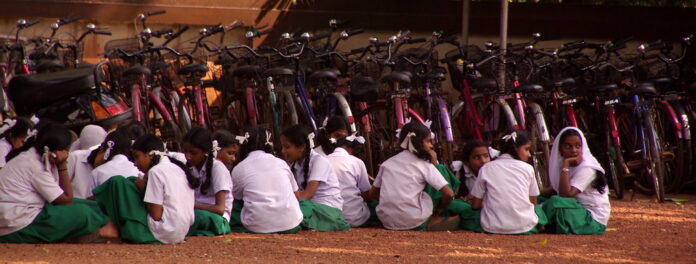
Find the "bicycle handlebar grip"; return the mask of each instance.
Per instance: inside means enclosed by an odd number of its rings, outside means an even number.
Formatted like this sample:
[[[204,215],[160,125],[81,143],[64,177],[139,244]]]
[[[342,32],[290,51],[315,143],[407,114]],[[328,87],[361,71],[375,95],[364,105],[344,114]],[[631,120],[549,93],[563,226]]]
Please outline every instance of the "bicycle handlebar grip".
[[[60,18],[59,20],[62,25],[65,25],[76,21],[82,18],[81,16],[73,16],[75,17],[64,18]]]
[[[94,31],[94,34],[105,35],[112,35],[112,32],[108,31]]]
[[[586,46],[586,44],[584,40],[578,40],[572,42],[566,43],[562,45],[562,50],[569,50],[579,48]]]
[[[309,38],[309,41],[314,41],[326,38],[327,38],[332,34],[329,32],[324,32],[315,35]]]
[[[363,28],[360,28],[358,29],[351,30],[346,32],[348,35],[349,36],[351,36],[365,32]]]
[[[224,31],[224,25],[223,27],[220,23],[219,25],[211,27],[207,29],[208,35],[210,35],[218,33]]]
[[[419,38],[415,39],[409,39],[405,41],[408,44],[412,44],[425,42],[427,40],[424,38]]]
[[[189,27],[188,25],[184,25],[176,32],[169,36],[171,37],[168,38],[173,39],[179,37],[181,34],[189,29]]]
[[[349,53],[350,55],[355,54],[361,53],[365,51],[368,48],[364,47],[363,48],[359,48],[351,50]]]
[[[654,41],[646,44],[642,44],[638,46],[638,49],[644,52],[652,51],[655,50],[659,50],[667,47],[666,43],[659,40],[658,41]]]
[[[164,14],[166,13],[166,10],[157,10],[153,11],[147,12],[145,14],[146,16],[150,16]]]
[[[152,32],[151,35],[157,37],[161,37],[163,35],[170,33],[171,33],[174,31],[170,28],[164,28],[166,29],[162,29]]]
[[[268,29],[263,31],[257,32],[256,37],[257,35],[257,37],[262,35],[267,34],[273,31],[273,29]]]
[[[37,19],[38,20],[28,20],[24,26],[25,28],[28,27],[32,26],[39,23],[41,21]]]

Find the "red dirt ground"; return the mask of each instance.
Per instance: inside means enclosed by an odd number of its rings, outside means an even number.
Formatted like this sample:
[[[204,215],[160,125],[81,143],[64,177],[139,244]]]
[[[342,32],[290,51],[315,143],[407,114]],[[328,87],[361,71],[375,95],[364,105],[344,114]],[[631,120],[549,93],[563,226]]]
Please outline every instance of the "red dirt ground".
[[[465,231],[431,233],[411,231],[389,231],[374,228],[354,229],[345,232],[325,233],[306,231],[291,235],[232,234],[216,237],[192,237],[180,245],[80,244],[21,245],[17,244],[0,244],[0,263],[270,263],[286,262],[327,263],[376,263],[393,262],[416,263],[634,263],[696,263],[696,196],[680,196],[689,202],[657,204],[648,198],[636,198],[632,201],[612,201],[612,215],[606,234],[598,236],[583,236],[542,234],[519,236],[481,234]]]

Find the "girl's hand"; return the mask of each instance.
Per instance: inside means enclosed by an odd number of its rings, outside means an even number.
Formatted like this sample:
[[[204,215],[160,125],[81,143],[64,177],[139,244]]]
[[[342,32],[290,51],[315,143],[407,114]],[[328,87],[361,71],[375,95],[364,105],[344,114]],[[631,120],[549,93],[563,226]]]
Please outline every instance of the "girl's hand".
[[[437,155],[437,154],[433,148],[427,148],[428,155],[430,156],[431,163],[436,164],[438,164]]]
[[[563,166],[564,168],[573,167],[574,167],[578,165],[582,162],[582,156],[578,156],[576,157],[572,157],[564,159]]]
[[[56,151],[55,152],[51,152],[49,159],[50,162],[55,165],[59,168],[67,168],[68,151]]]
[[[466,202],[472,203],[471,202],[473,201],[474,197],[473,195],[469,194],[463,197],[460,197],[460,199]]]

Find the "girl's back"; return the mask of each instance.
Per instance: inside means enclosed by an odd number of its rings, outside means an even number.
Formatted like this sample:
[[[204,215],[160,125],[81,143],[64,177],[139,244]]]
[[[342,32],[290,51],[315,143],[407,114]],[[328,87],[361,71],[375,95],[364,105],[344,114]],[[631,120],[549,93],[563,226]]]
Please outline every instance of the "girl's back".
[[[241,214],[241,220],[245,227],[253,232],[268,233],[284,231],[296,227],[301,222],[303,217],[297,200],[293,192],[297,189],[297,185],[287,164],[283,161],[270,154],[260,151],[252,151],[245,159],[235,166],[232,172],[234,199],[243,199],[244,205]]]
[[[195,204],[194,190],[190,187],[185,173],[176,165],[170,161],[168,157],[161,157],[160,162],[149,170],[148,175],[148,181],[145,193],[144,201],[148,203],[163,205],[164,209],[161,221],[156,221],[152,217],[148,217],[149,227],[156,239],[165,243],[178,243],[184,240],[186,234],[194,221],[194,202]]]
[[[368,220],[370,216],[369,208],[361,195],[362,192],[370,191],[371,186],[368,179],[366,168],[363,161],[351,155],[344,148],[336,148],[333,153],[326,157],[331,163],[337,177],[341,191],[341,195],[343,199],[343,214],[347,221],[353,226],[358,226]]]

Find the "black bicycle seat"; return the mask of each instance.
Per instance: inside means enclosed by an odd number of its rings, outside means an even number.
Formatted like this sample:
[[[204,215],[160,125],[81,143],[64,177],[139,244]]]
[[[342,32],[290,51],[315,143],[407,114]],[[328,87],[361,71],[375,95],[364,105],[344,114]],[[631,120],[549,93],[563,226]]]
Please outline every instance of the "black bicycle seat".
[[[411,83],[411,73],[409,72],[402,72],[396,71],[381,76],[380,81],[381,82],[392,82],[396,81],[406,83]]]
[[[315,81],[323,79],[326,79],[334,81],[338,79],[338,75],[341,73],[337,69],[333,69],[331,68],[329,69],[324,69],[316,71],[311,74],[309,78],[311,81]]]
[[[601,93],[603,92],[610,91],[618,89],[618,86],[615,84],[602,84],[604,85],[600,85],[591,87],[588,88],[588,91],[593,92],[597,92]]]
[[[138,74],[151,75],[151,73],[150,69],[141,65],[137,65],[126,69],[123,73],[123,75],[134,75]]]
[[[575,80],[572,78],[560,78],[558,79],[552,80],[548,82],[549,87],[550,86],[559,87],[563,87],[573,85],[575,84]]]
[[[237,68],[233,73],[233,75],[238,77],[243,76],[254,76],[258,75],[261,71],[261,67],[257,65],[245,65]]]
[[[658,93],[653,83],[649,82],[644,82],[642,83],[638,83],[634,89],[632,89],[631,93],[635,94],[644,95],[657,95]]]
[[[544,90],[543,86],[536,84],[528,84],[524,85],[521,85],[513,89],[514,92],[527,93],[542,93],[545,91]]]
[[[178,72],[179,75],[198,74],[199,74],[203,75],[209,71],[209,69],[206,65],[200,64],[190,64],[182,67]]]
[[[292,69],[281,67],[275,67],[277,68],[272,68],[265,71],[264,74],[266,76],[290,76],[294,75],[294,71]]]

